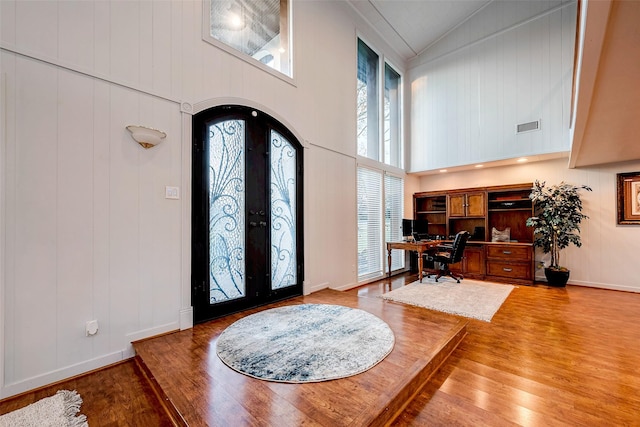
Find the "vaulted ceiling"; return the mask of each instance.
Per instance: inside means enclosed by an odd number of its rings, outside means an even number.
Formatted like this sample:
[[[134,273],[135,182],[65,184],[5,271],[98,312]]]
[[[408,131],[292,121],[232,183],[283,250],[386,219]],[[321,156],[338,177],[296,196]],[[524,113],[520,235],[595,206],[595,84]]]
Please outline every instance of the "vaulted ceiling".
[[[582,0],[588,12],[580,42],[584,45],[580,66],[576,75],[577,100],[574,106],[575,121],[573,143],[569,163],[571,167],[578,167],[629,161],[640,159],[640,140],[635,126],[640,116],[640,25],[640,1],[593,0],[586,2]],[[449,32],[455,29],[494,0],[347,0],[389,43],[407,61],[421,54]],[[537,0],[511,0],[516,1],[541,1]]]
[[[492,1],[490,0],[348,0],[355,9],[407,60],[417,56],[446,34],[464,22],[474,14]]]

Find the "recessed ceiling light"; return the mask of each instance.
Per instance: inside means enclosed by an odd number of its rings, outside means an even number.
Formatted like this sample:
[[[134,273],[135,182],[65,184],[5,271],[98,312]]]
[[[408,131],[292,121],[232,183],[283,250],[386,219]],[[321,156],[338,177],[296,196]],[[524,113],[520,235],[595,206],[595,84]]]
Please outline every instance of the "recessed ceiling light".
[[[522,162],[526,162],[529,160],[526,158],[520,158],[516,161],[522,163]]]
[[[438,171],[442,173],[447,172],[447,169],[442,169]]]
[[[477,168],[480,168],[484,166],[482,164],[478,164],[474,166]]]

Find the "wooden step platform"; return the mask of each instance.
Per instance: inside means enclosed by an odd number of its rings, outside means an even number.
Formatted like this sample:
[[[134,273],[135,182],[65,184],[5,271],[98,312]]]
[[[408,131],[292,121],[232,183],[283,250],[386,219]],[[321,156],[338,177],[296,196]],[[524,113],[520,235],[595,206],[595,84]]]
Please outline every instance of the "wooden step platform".
[[[466,335],[467,319],[370,297],[363,297],[332,290],[323,290],[307,296],[295,298],[201,324],[189,329],[134,343],[136,359],[176,425],[203,426],[291,426],[310,425],[333,426],[380,426],[389,424],[406,406]],[[219,334],[229,325],[244,316],[269,308],[299,303],[336,304],[365,310],[383,319],[393,330],[396,340],[394,349],[382,362],[362,374],[342,379],[317,383],[295,384],[269,382],[248,377],[229,368],[220,361],[216,354],[216,341]]]

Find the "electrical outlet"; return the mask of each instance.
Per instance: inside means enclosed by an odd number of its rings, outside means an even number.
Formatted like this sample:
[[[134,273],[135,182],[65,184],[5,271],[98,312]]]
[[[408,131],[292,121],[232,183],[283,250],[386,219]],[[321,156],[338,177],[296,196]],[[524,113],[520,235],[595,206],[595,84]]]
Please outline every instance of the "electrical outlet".
[[[99,329],[97,320],[86,321],[86,336],[92,336],[97,334]]]

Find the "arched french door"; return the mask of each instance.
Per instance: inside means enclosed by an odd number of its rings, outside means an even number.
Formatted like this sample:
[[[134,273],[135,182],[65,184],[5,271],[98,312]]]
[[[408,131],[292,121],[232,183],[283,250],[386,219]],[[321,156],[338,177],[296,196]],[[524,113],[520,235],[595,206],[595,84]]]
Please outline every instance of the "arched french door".
[[[193,120],[192,275],[192,301],[194,308],[194,321],[198,323],[234,312],[301,294],[303,280],[302,147],[292,133],[271,116],[252,108],[240,106],[220,106],[198,113]]]

